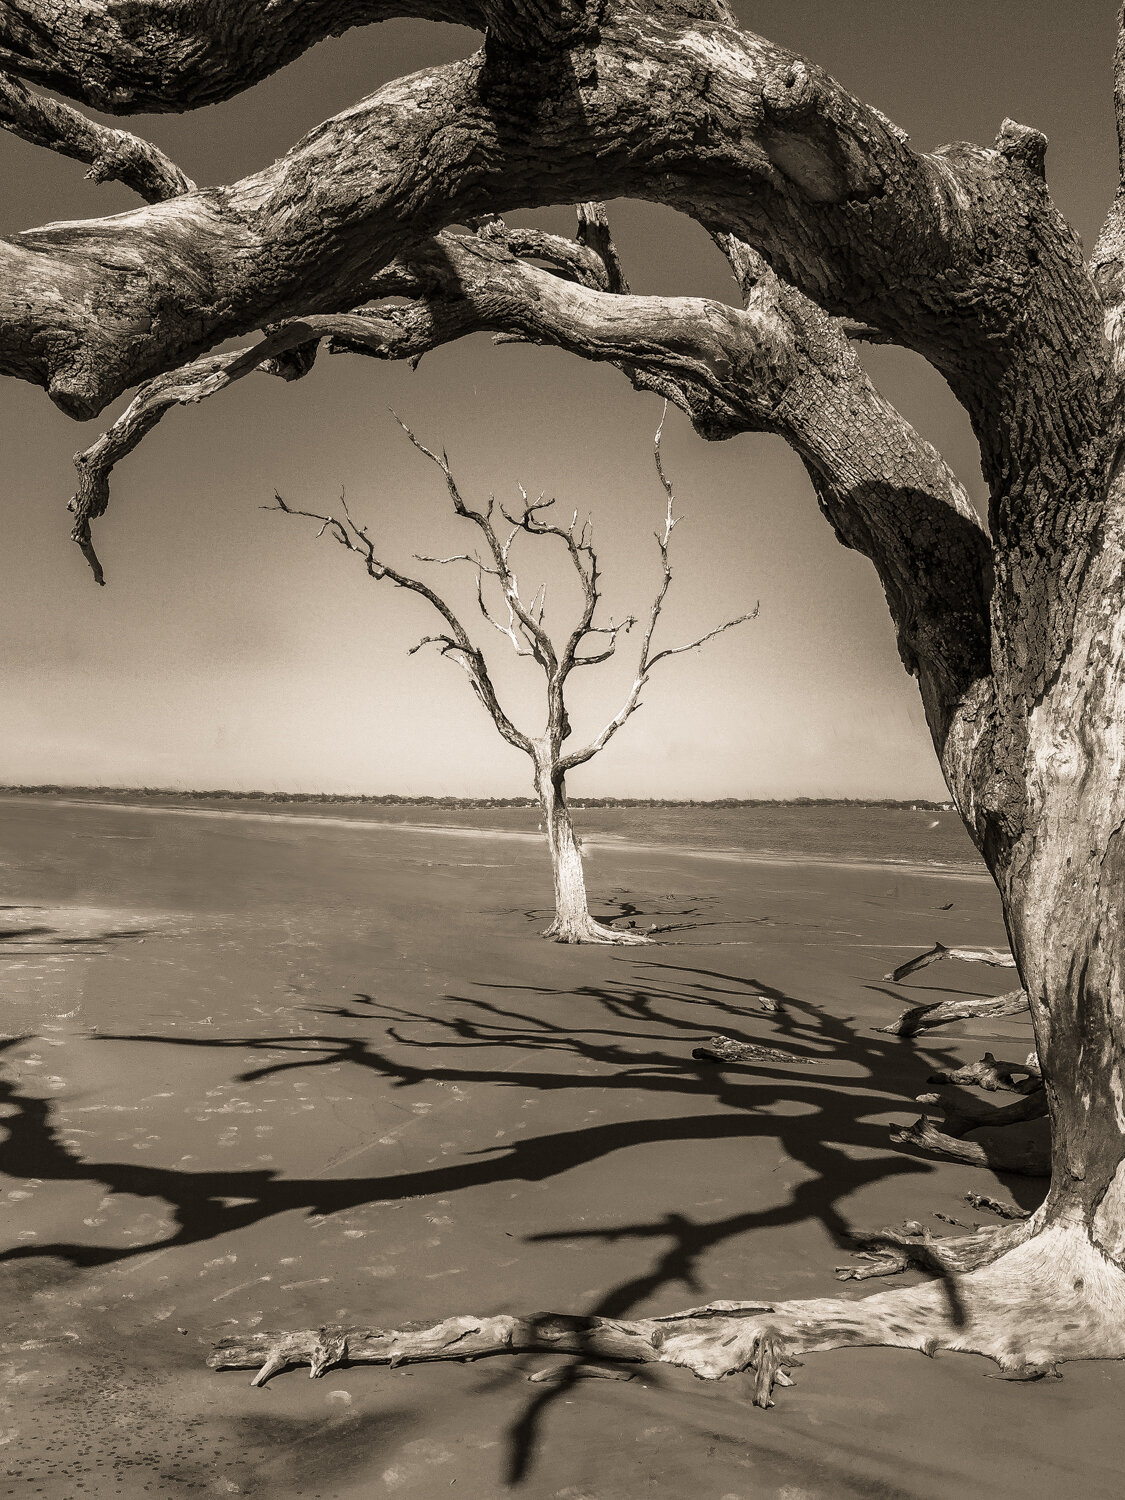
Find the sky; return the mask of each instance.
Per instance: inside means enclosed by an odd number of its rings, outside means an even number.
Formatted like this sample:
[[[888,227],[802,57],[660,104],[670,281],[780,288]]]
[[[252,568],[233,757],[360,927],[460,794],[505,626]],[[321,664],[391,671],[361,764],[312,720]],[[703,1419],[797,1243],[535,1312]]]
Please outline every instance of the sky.
[[[530,764],[500,740],[458,670],[433,652],[407,653],[435,624],[422,603],[369,580],[356,560],[294,520],[264,511],[276,488],[293,504],[321,511],[345,491],[391,562],[466,547],[437,474],[405,441],[391,408],[430,446],[446,447],[467,499],[516,497],[519,482],[593,518],[610,611],[618,617],[645,607],[660,577],[653,532],[664,506],[651,455],[661,404],[613,371],[548,349],[494,345],[481,335],[426,356],[418,369],[325,355],[299,383],[254,376],[198,407],[174,411],[115,472],[111,510],[96,534],[109,585],[99,591],[68,536],[73,451],[88,445],[126,403],[83,425],[62,416],[40,390],[9,379],[1,387],[0,565],[0,783],[253,789],[364,794],[527,795]],[[915,686],[900,667],[888,614],[872,566],[834,541],[800,465],[780,440],[753,434],[709,445],[673,410],[662,446],[683,522],[674,535],[674,577],[657,644],[677,644],[757,605],[758,619],[654,672],[641,712],[571,783],[576,794],[670,797],[945,797]],[[923,7],[896,0],[740,0],[743,23],[807,55],[905,128],[923,150],[954,139],[990,142],[1005,115],[1045,130],[1054,198],[1091,247],[1115,181],[1110,77],[1115,0],[934,0]],[[158,143],[200,184],[231,181],[279,156],[309,128],[398,75],[471,52],[480,39],[460,28],[402,21],[353,31],[319,47],[245,96],[186,116],[121,120]],[[694,223],[651,204],[613,203],[610,217],[634,291],[736,298],[726,266]],[[86,183],[79,165],[4,135],[0,140],[0,232],[123,210],[136,201],[122,186]],[[914,355],[880,348],[863,353],[872,377],[952,463],[980,506],[984,492],[968,423],[939,378]],[[631,681],[636,647],[625,637],[614,666],[584,672],[574,711],[577,740],[615,712]],[[510,716],[532,733],[543,727],[534,674],[490,650]],[[569,231],[573,213],[563,207],[512,219]],[[565,591],[550,561],[551,605],[565,629]],[[429,569],[471,614],[466,582]]]

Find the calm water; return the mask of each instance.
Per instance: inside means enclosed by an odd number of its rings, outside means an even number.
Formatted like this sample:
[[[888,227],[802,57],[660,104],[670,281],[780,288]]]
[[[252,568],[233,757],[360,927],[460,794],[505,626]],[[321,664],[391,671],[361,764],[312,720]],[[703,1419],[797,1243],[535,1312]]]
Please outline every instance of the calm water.
[[[923,864],[983,872],[984,868],[956,813],[904,808],[805,805],[730,808],[682,807],[652,808],[584,808],[579,798],[573,804],[575,823],[583,835],[631,842],[669,844],[698,849],[726,849],[750,853]],[[188,798],[125,792],[98,796],[97,801],[263,813],[275,812],[290,816],[325,816],[385,823],[412,823],[535,833],[539,820],[534,808],[446,808],[423,804],[375,805],[360,803]]]

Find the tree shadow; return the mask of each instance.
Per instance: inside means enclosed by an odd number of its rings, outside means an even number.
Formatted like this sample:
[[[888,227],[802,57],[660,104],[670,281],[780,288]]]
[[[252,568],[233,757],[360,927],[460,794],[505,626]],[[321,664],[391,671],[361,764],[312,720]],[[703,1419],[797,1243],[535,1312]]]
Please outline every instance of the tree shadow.
[[[657,936],[676,932],[718,927],[769,926],[774,924],[770,917],[741,917],[711,914],[719,904],[719,897],[710,894],[687,898],[687,904],[681,904],[669,909],[666,903],[678,899],[670,896],[664,898],[648,897],[639,905],[626,890],[608,898],[591,899],[591,914],[595,920],[605,926]],[[555,915],[551,908],[505,908],[504,915],[520,912],[533,925],[548,925]],[[707,946],[726,946],[710,939]]]
[[[437,1015],[359,993],[348,1003],[310,1007],[325,1024],[299,1036],[192,1037],[149,1034],[100,1034],[91,1041],[272,1055],[232,1076],[249,1085],[287,1072],[347,1064],[395,1091],[437,1081],[539,1091],[635,1091],[658,1101],[699,1101],[698,1110],[582,1125],[482,1146],[452,1162],[401,1172],[345,1178],[287,1177],[272,1169],[186,1170],[123,1162],[90,1162],[72,1154],[53,1118],[51,1101],[28,1095],[0,1071],[0,1105],[7,1107],[7,1138],[0,1146],[0,1170],[16,1177],[99,1183],[106,1192],[162,1199],[174,1228],[159,1241],[118,1248],[66,1242],[23,1244],[0,1253],[0,1261],[56,1258],[74,1267],[95,1267],[213,1238],[296,1209],[323,1216],[380,1202],[449,1195],[500,1182],[541,1182],[634,1146],[767,1139],[783,1150],[799,1179],[769,1203],[705,1222],[675,1210],[649,1221],[531,1236],[532,1241],[599,1239],[658,1245],[649,1265],[605,1293],[590,1312],[615,1318],[677,1284],[699,1295],[701,1259],[725,1240],[756,1230],[816,1221],[838,1247],[853,1247],[855,1230],[841,1205],[858,1190],[893,1176],[932,1173],[937,1164],[891,1145],[881,1115],[909,1109],[933,1068],[957,1066],[959,1059],[939,1042],[872,1034],[792,994],[743,976],[662,958],[613,955],[613,975],[603,982],[569,989],[535,984],[475,983],[445,997]],[[530,1398],[510,1429],[509,1483],[518,1483],[530,1470],[541,1421],[576,1378],[565,1374]],[[792,1059],[720,1065],[691,1057],[690,1050],[719,1026],[734,1041],[785,1047]],[[581,1026],[556,1018],[559,1000],[585,999]],[[17,1045],[21,1038],[0,1043],[0,1053]]]
[[[81,935],[65,932],[63,928],[42,923],[33,923],[29,925],[0,926],[0,960],[21,958],[27,955],[68,956],[103,954],[111,950],[105,945],[121,940],[142,938],[150,935],[152,929],[137,928],[112,929]],[[44,909],[5,905],[0,911],[27,911]]]

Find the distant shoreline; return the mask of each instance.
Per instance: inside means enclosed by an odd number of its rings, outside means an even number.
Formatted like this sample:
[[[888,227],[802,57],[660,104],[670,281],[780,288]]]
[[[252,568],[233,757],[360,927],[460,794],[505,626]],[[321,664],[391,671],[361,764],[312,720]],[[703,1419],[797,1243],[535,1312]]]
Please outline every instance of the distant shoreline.
[[[157,800],[127,801],[125,792],[111,798],[67,796],[60,789],[41,799],[46,805],[142,814],[266,823],[473,838],[539,842],[543,834],[523,829],[371,817],[365,818],[272,809],[268,811],[235,806],[224,808],[176,805]],[[582,841],[588,850],[660,853],[749,864],[826,866],[841,869],[886,869],[908,874],[986,881],[990,878],[983,866],[975,868],[964,863],[887,856],[868,857],[856,852],[737,848],[726,843],[706,845],[637,837],[636,831],[617,833],[604,830],[583,830]],[[0,788],[0,802],[22,796],[22,792]],[[910,810],[923,810],[921,803],[892,805]],[[519,810],[534,811],[534,804],[520,803]],[[863,808],[866,804],[829,804]]]
[[[537,805],[533,797],[478,798],[435,795],[308,793],[276,791],[188,790],[146,787],[116,787],[45,784],[41,785],[0,785],[1,795],[26,795],[113,800],[120,798],[177,798],[192,801],[252,801],[419,807],[451,809],[531,808]],[[953,811],[952,801],[939,802],[921,798],[903,799],[881,798],[725,798],[711,799],[572,796],[571,801],[586,808],[638,807],[643,808],[691,807],[709,809],[767,807],[864,807],[930,811]]]

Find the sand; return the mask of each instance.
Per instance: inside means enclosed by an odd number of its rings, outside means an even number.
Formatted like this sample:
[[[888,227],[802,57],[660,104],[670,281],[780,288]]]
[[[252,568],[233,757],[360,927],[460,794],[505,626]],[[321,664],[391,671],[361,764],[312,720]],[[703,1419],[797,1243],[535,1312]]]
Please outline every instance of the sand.
[[[947,964],[895,988],[878,976],[929,944],[1002,945],[1005,934],[987,880],[897,867],[741,860],[637,847],[596,848],[587,871],[600,913],[636,907],[635,922],[673,928],[647,950],[564,949],[540,940],[550,882],[542,849],[530,840],[232,815],[201,817],[14,798],[0,801],[0,962],[6,1013],[1,1069],[5,1413],[0,1418],[0,1496],[77,1496],[524,1497],[528,1500],[833,1500],[837,1497],[1119,1495],[1116,1416],[1125,1393],[1125,1367],[1070,1365],[1063,1381],[1026,1386],[984,1378],[993,1367],[976,1358],[861,1349],[811,1357],[771,1412],[754,1410],[742,1380],[710,1385],[674,1369],[621,1381],[528,1384],[544,1357],[281,1376],[255,1391],[244,1372],[207,1372],[209,1339],[234,1327],[294,1327],[349,1320],[384,1326],[454,1313],[549,1308],[623,1315],[666,1311],[712,1298],[835,1295],[849,1226],[980,1218],[962,1198],[972,1188],[1033,1207],[1041,1184],[922,1159],[888,1143],[888,1126],[913,1120],[929,1071],[991,1051],[1014,1060],[1029,1050],[1027,1022],[964,1023],[914,1044],[875,1032],[923,991],[999,991],[1004,973]],[[716,1068],[692,1060],[691,1048],[716,1031],[818,1057],[822,1064]]]

